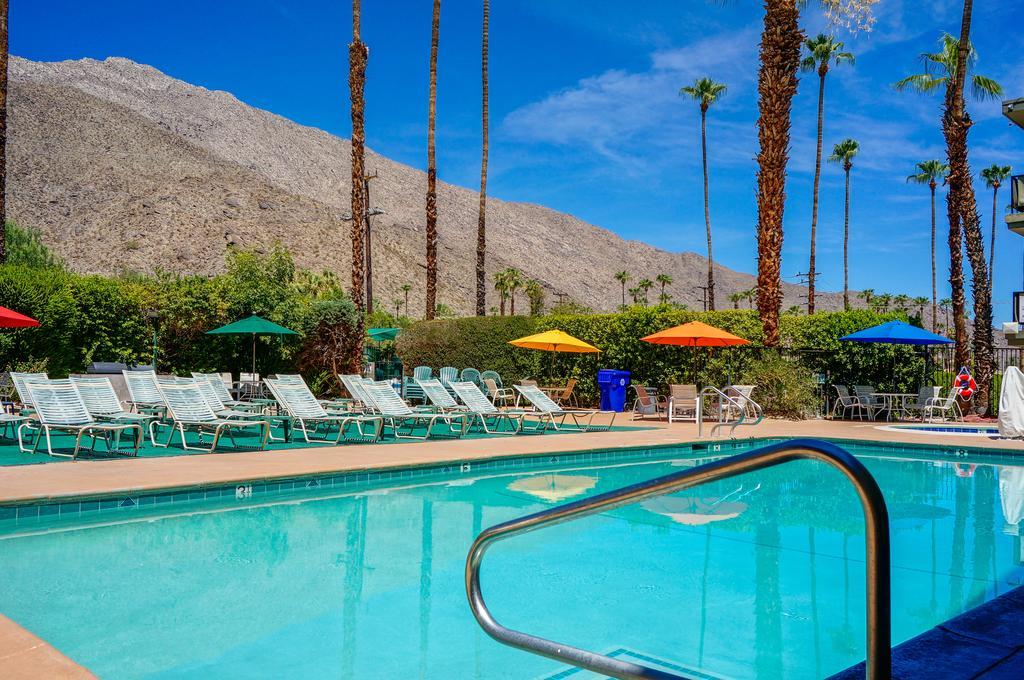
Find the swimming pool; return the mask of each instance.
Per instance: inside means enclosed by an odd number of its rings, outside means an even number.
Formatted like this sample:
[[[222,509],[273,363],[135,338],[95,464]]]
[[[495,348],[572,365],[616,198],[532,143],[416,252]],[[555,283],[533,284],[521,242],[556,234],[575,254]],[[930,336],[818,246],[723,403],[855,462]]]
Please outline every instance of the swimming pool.
[[[896,431],[904,431],[927,432],[932,434],[949,435],[984,436],[996,438],[1000,437],[998,427],[994,425],[944,424],[923,424],[881,426],[877,429]]]
[[[583,678],[589,675],[495,643],[478,629],[466,605],[462,572],[469,545],[481,528],[536,510],[703,462],[701,453],[681,450],[653,460],[544,465],[547,469],[454,473],[335,491],[320,489],[245,500],[189,502],[87,519],[42,518],[6,527],[0,546],[0,610],[103,678],[267,677],[454,678]],[[574,645],[713,677],[822,677],[864,658],[863,530],[858,499],[836,471],[806,460],[511,539],[492,548],[482,574],[489,605],[502,623]],[[1024,509],[1024,468],[982,457],[944,460],[924,454],[858,446],[855,450],[878,480],[890,506],[893,546],[893,642],[901,641],[1021,583],[1024,572],[1019,526]]]

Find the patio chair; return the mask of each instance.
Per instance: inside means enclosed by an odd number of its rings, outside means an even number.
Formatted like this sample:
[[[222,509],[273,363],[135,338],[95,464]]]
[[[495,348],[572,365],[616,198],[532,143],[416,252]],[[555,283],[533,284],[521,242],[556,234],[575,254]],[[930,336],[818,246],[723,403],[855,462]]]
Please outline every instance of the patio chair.
[[[847,387],[843,385],[833,385],[837,395],[837,398],[832,407],[831,414],[833,418],[841,411],[841,418],[845,419],[849,413],[851,416],[856,414],[859,419],[863,419],[865,413],[867,413],[869,418],[874,418],[874,407],[861,401],[858,397],[851,395]]]
[[[673,384],[669,386],[668,415],[668,420],[670,423],[677,420],[690,419],[696,420],[697,398],[697,389],[695,384]]]
[[[307,443],[339,444],[345,436],[346,429],[350,424],[354,424],[358,433],[358,441],[369,442],[378,442],[382,434],[384,421],[379,417],[353,414],[345,415],[330,413],[319,402],[304,382],[284,381],[267,378],[264,381],[271,393],[293,423],[297,425]],[[338,425],[338,434],[333,440],[328,436],[333,425]],[[321,438],[317,436],[323,426],[325,433]],[[369,424],[369,430],[363,428]]]
[[[481,373],[476,369],[467,367],[461,371],[459,380],[463,382],[471,382],[479,386],[482,382]]]
[[[445,388],[448,389],[448,384],[459,380],[457,368],[452,367],[442,367],[439,371],[438,379]]]
[[[24,410],[31,410],[33,407],[31,395],[26,387],[26,383],[31,380],[40,381],[48,381],[48,377],[46,373],[38,372],[31,373],[23,372],[17,372],[11,371],[10,377],[19,401]]]
[[[653,390],[644,385],[632,385],[636,394],[636,398],[633,405],[632,415],[632,419],[642,419],[649,415],[653,415],[660,419],[660,414],[666,412],[668,407],[668,399],[663,395],[659,395]]]
[[[873,385],[854,385],[854,393],[858,400],[867,407],[874,414],[885,409],[885,403],[879,397],[873,396],[878,391]]]
[[[354,405],[358,411],[373,413],[375,409],[373,402],[366,393],[363,387],[364,383],[364,379],[360,376],[355,374],[338,374],[338,378],[342,383],[346,390],[352,398]]]
[[[262,397],[261,377],[259,373],[241,372],[239,376],[239,381],[236,383],[237,387],[238,398],[244,398],[253,399]]]
[[[123,370],[122,372],[129,395],[128,403],[137,413],[145,413],[162,414],[166,409],[163,397],[160,391],[156,373],[151,370]]]
[[[436,410],[444,412],[451,411],[461,411],[466,409],[459,405],[445,387],[438,380],[433,379],[429,380],[418,380],[416,381],[431,404]]]
[[[158,416],[154,414],[143,414],[126,410],[120,400],[109,378],[101,376],[74,377],[70,379],[77,389],[82,400],[91,416],[98,421],[104,421],[116,424],[137,424],[144,428],[148,428],[149,423]]]
[[[516,411],[504,411],[497,408],[479,388],[476,384],[469,382],[456,382],[451,384],[452,388],[474,418],[473,422],[478,422],[485,433],[492,434],[513,435],[521,432],[525,413]],[[507,422],[510,429],[501,429],[502,422]]]
[[[265,420],[245,420],[233,418],[219,418],[204,397],[199,385],[192,381],[184,383],[168,383],[159,385],[158,389],[163,397],[171,422],[167,425],[170,431],[166,441],[155,445],[167,448],[173,440],[175,432],[180,434],[183,448],[189,450],[215,451],[222,436],[226,434],[237,449],[234,431],[257,429],[261,430],[258,449],[264,449],[270,434],[270,423]],[[199,433],[200,446],[190,446],[185,435],[190,431]],[[212,434],[213,438],[209,447],[202,446],[205,434]],[[151,436],[155,442],[155,427],[159,424],[155,421],[150,424]]]
[[[749,413],[754,389],[755,385],[731,385],[726,387],[723,391],[732,401],[722,399],[719,405],[719,418],[727,420],[733,418],[737,418],[744,413]]]
[[[920,388],[914,402],[903,403],[903,411],[909,414],[919,416],[923,421],[925,418],[925,411],[937,395],[938,388],[931,386],[926,386]]]
[[[481,384],[488,379],[493,380],[498,387],[501,388],[503,387],[503,383],[501,378],[499,374],[495,371],[491,370],[486,370],[481,373]]]
[[[562,406],[569,406],[578,407],[578,401],[574,392],[574,390],[578,382],[576,378],[569,378],[565,387],[554,399],[556,403]]]
[[[534,407],[535,411],[527,412],[527,416],[537,416],[539,421],[534,430],[543,431],[549,427],[555,430],[559,430],[566,425],[566,420],[571,417],[576,428],[584,432],[609,430],[612,426],[616,415],[614,411],[583,410],[579,409],[569,410],[564,409],[553,401],[536,385],[516,385],[514,389]],[[607,424],[594,424],[595,417],[602,414],[612,416]]]
[[[222,375],[218,373],[210,373],[192,372],[191,375],[197,382],[203,380],[209,382],[212,389],[221,403],[225,408],[246,411],[257,410],[262,410],[262,406],[238,400],[231,395],[229,388],[230,382],[226,383]]]
[[[255,412],[249,409],[242,409],[230,407],[223,401],[213,382],[221,383],[218,375],[212,379],[205,377],[192,378],[191,382],[197,386],[201,394],[217,417],[227,419],[260,419],[264,416],[259,411]],[[179,379],[169,384],[187,384],[189,379]],[[234,402],[238,404],[242,402]]]
[[[411,439],[429,439],[436,423],[443,423],[449,429],[444,434],[449,436],[462,437],[468,429],[468,415],[464,413],[443,413],[416,411],[403,401],[389,384],[371,383],[363,385],[364,391],[384,419],[393,428],[396,438]],[[416,426],[426,422],[426,433],[422,436],[414,434]],[[402,428],[408,428],[407,432],[403,434]]]
[[[963,414],[958,402],[959,392],[959,388],[953,387],[949,391],[946,397],[935,397],[931,399],[929,404],[925,407],[924,414],[924,419],[930,422],[936,420],[936,413],[941,416],[940,420],[945,420],[948,416],[952,416],[956,420],[963,421]]]
[[[143,439],[143,427],[137,423],[124,424],[102,423],[93,418],[75,385],[69,380],[55,380],[43,382],[37,380],[25,382],[26,389],[34,406],[38,423],[34,426],[41,430],[34,438],[34,446],[30,449],[25,448],[22,433],[28,427],[25,423],[19,427],[18,434],[19,447],[22,451],[35,453],[45,437],[47,452],[50,456],[61,456],[76,459],[82,447],[82,439],[86,436],[91,437],[90,450],[94,452],[98,435],[106,442],[108,451],[117,453],[122,433],[131,432],[135,434],[132,455],[137,455]],[[73,454],[59,453],[53,450],[51,436],[53,432],[64,432],[76,436]]]
[[[515,391],[509,388],[503,388],[499,386],[493,378],[483,378],[483,384],[487,391],[487,395],[495,406],[503,406],[508,404],[508,402],[515,400]]]

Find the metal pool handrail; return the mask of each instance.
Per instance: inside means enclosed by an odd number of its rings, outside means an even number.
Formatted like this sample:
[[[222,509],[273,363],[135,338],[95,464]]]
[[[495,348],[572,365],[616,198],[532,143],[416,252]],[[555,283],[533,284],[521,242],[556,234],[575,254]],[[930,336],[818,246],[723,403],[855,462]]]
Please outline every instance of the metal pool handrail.
[[[726,387],[737,392],[736,396],[743,401],[738,401],[731,396],[713,386],[707,386],[698,394],[696,409],[696,417],[698,429],[698,437],[703,437],[704,420],[703,415],[703,403],[705,395],[717,394],[720,399],[728,402],[737,409],[739,415],[736,421],[721,421],[711,428],[711,436],[713,437],[719,428],[730,427],[730,437],[734,438],[736,428],[742,425],[755,426],[763,420],[763,411],[760,405],[750,397],[742,395],[732,387]],[[757,416],[754,422],[747,423],[747,412],[749,408]]]
[[[476,538],[467,557],[465,579],[470,607],[478,623],[489,636],[504,644],[599,673],[631,680],[667,680],[681,677],[673,674],[566,645],[505,627],[497,622],[486,605],[480,583],[480,568],[485,551],[495,542],[548,526],[570,521],[709,482],[804,459],[817,460],[838,469],[855,488],[860,499],[865,520],[866,566],[866,597],[867,677],[873,680],[891,679],[890,556],[889,525],[886,504],[877,483],[861,462],[844,450],[830,443],[809,439],[795,439],[733,456],[578,501],[562,505],[487,528]]]

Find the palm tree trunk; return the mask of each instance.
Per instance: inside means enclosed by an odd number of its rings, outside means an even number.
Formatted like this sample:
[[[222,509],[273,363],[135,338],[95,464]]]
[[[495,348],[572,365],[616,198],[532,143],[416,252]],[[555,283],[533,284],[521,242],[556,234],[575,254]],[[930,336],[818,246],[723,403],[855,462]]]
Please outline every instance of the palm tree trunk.
[[[483,0],[482,54],[482,155],[478,223],[476,273],[476,315],[481,316],[486,315],[486,277],[485,272],[486,238],[486,192],[489,144],[489,84],[488,80],[489,14],[489,0]]]
[[[431,43],[429,66],[428,133],[428,158],[426,206],[426,281],[425,318],[429,320],[435,318],[437,290],[437,211],[436,178],[435,136],[436,118],[437,64],[441,0],[434,0],[433,5]]]
[[[706,120],[707,104],[701,103],[701,132],[704,188],[704,206],[708,254],[707,295],[709,310],[714,311],[715,307],[714,281],[711,226],[709,204],[709,183],[706,138]],[[664,283],[661,290],[664,296]]]
[[[936,183],[933,179],[929,184],[931,195],[931,272],[932,294],[932,330],[935,331],[937,326],[937,274],[936,251]]]
[[[365,175],[363,185],[364,190],[365,240],[364,246],[365,256],[365,275],[366,309],[367,314],[372,314],[374,310],[373,293],[372,245],[371,219],[370,216],[370,176]]]
[[[996,181],[993,185],[993,197],[992,220],[990,245],[989,254],[989,270],[990,278],[994,280],[994,249],[996,236],[997,214],[998,209],[997,194],[1000,183]]]
[[[979,385],[977,404],[986,412],[990,412],[989,391],[993,374],[993,342],[991,288],[972,177],[968,160],[967,138],[972,121],[965,109],[963,93],[967,55],[970,42],[970,28],[973,5],[972,0],[965,0],[958,53],[957,67],[947,93],[943,129],[946,140],[949,167],[949,211],[952,231],[956,222],[956,232],[962,230],[972,271],[972,290],[974,301],[974,317],[973,340],[975,377]]]
[[[760,47],[760,64],[758,80],[759,105],[758,134],[759,142],[757,182],[758,222],[758,307],[766,346],[779,346],[779,318],[782,299],[780,267],[783,238],[782,228],[792,100],[796,92],[797,78],[803,34],[798,23],[799,15],[796,0],[766,0],[764,24]]]
[[[515,290],[514,288],[510,290],[510,315],[515,316]]]
[[[810,240],[810,249],[808,275],[808,314],[815,314],[816,253],[816,230],[818,211],[821,161],[823,141],[823,109],[825,82],[825,78],[827,71],[827,60],[819,68],[819,84],[817,118],[817,139],[816,156],[812,198],[812,218]],[[844,286],[844,308],[849,309],[848,295]],[[849,173],[847,173],[847,196],[848,192]],[[845,243],[844,245],[844,261],[845,257]]]
[[[844,285],[843,294],[844,310],[849,312],[850,306],[848,275],[849,269],[848,262],[849,240],[849,221],[850,199],[850,176],[851,164],[847,160],[844,164],[845,176],[845,199],[844,222],[844,246],[843,250],[844,268]]]
[[[361,0],[353,0],[352,20],[353,24],[353,36],[349,48],[349,79],[352,133],[351,144],[351,228],[352,254],[351,293],[357,312],[356,344],[350,362],[349,371],[359,372],[362,356],[365,318],[364,313],[364,255],[363,248],[365,201],[364,189],[365,119],[365,78],[368,50],[360,36],[361,12]]]
[[[409,291],[404,291],[404,306],[407,317],[409,314],[409,298],[408,300]]]
[[[8,0],[0,0],[0,264],[7,263],[6,238],[6,158],[7,136],[7,101],[8,79]]]
[[[622,289],[622,306],[625,307],[626,305],[626,285],[624,281],[621,283]]]

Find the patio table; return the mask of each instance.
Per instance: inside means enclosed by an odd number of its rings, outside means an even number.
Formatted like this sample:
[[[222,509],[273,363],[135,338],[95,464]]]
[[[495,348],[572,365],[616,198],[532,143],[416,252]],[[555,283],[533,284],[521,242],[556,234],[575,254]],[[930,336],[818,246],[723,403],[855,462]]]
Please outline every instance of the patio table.
[[[872,397],[880,399],[882,403],[880,411],[886,411],[886,421],[892,420],[893,413],[899,411],[901,414],[906,409],[906,403],[908,399],[916,399],[917,395],[904,393],[890,392],[876,392],[871,394]]]

